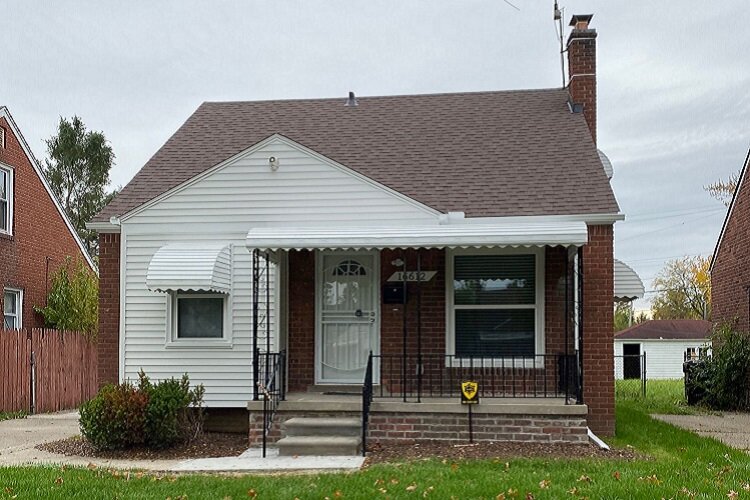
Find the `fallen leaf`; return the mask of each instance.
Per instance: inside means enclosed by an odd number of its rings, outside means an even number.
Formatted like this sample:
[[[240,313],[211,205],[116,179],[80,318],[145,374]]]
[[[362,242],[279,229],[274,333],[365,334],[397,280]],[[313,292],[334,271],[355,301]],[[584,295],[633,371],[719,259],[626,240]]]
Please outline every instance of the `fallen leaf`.
[[[591,482],[591,478],[589,476],[585,475],[581,475],[577,481],[580,482]]]
[[[413,483],[411,484],[405,488],[407,492],[408,491],[412,491],[416,490],[417,486],[417,484],[415,483]]]
[[[550,480],[546,479],[540,481],[539,486],[542,489],[548,489],[551,482]]]
[[[730,491],[727,495],[727,497],[731,499],[735,499],[738,498],[739,494],[735,491],[734,490],[730,490]]]
[[[339,490],[336,490],[334,493],[334,497],[339,498],[343,497],[343,493]]]
[[[506,497],[504,493],[500,493],[496,496],[496,500],[506,500]]]
[[[395,485],[399,483],[399,480],[395,478],[392,478],[390,481],[390,483]]]
[[[247,496],[251,498],[255,498],[257,495],[257,493],[255,489],[249,489],[247,492]]]
[[[63,483],[63,478],[61,477],[57,477],[55,480],[55,484],[59,485]]]
[[[747,483],[742,486],[743,490],[748,491],[750,491],[750,483]]]
[[[451,465],[451,469],[454,471],[458,470],[459,466],[457,463],[452,463]]]
[[[621,478],[621,474],[619,471],[615,471],[612,473],[612,477],[616,480],[619,481]]]
[[[570,488],[567,492],[572,495],[577,495],[579,490],[578,489],[577,487]]]
[[[531,492],[527,492],[525,498],[527,500],[534,500],[535,498]]]

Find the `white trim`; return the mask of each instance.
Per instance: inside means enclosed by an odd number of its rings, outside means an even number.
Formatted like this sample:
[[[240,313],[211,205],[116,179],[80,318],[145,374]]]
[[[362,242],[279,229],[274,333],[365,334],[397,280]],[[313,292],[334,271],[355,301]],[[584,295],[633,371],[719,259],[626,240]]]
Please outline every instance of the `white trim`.
[[[92,270],[98,275],[98,268],[88,253],[85,246],[79,236],[53,192],[40,168],[38,163],[27,143],[9,112],[6,106],[0,106],[0,116],[6,119],[10,126],[14,135],[21,146],[29,162],[42,183],[67,227],[77,244],[82,254]]]
[[[232,303],[231,294],[215,293],[197,293],[171,292],[166,294],[166,336],[165,347],[170,349],[177,348],[193,349],[216,348],[232,349]],[[213,337],[209,338],[179,338],[177,328],[178,303],[181,298],[204,298],[221,299],[223,308],[222,337],[218,338]]]
[[[740,191],[743,184],[744,184],[748,169],[750,166],[750,149],[747,154],[746,159],[741,171],[734,194],[731,201],[726,215],[712,256],[709,270],[713,271],[715,261],[721,246],[728,223],[731,217]]]
[[[8,182],[8,185],[6,193],[6,200],[8,205],[7,212],[8,218],[7,225],[8,229],[4,230],[0,227],[0,234],[11,236],[13,235],[14,219],[14,200],[15,196],[14,183],[14,168],[11,166],[0,162],[0,170],[6,173]]]
[[[454,256],[459,255],[507,255],[530,254],[535,255],[536,277],[535,289],[536,294],[534,306],[526,305],[513,305],[477,306],[476,309],[512,309],[535,308],[535,356],[546,354],[545,315],[546,302],[545,289],[545,279],[546,273],[544,248],[483,248],[481,249],[451,249],[446,251],[445,286],[446,310],[446,354],[455,356],[455,310],[453,285],[454,269]],[[493,358],[496,366],[506,366],[511,360],[507,358]],[[536,368],[544,367],[544,362],[534,357]],[[520,367],[523,361],[516,359],[516,365]],[[473,306],[462,306],[461,309],[471,309]]]
[[[450,219],[450,224],[485,224],[489,225],[497,223],[528,223],[551,224],[570,222],[583,222],[592,225],[609,224],[613,224],[618,221],[623,221],[627,217],[622,213],[602,213],[598,214],[549,215],[529,216],[484,217],[472,217],[466,218]]]
[[[315,366],[314,380],[316,385],[335,385],[360,384],[363,380],[333,381],[327,381],[322,379],[322,299],[321,294],[323,274],[323,257],[328,255],[341,256],[354,256],[371,255],[373,259],[373,268],[371,284],[372,288],[372,297],[375,314],[375,321],[371,326],[373,350],[373,354],[380,355],[381,333],[380,278],[380,252],[372,250],[366,251],[315,251],[315,314],[314,359]],[[373,377],[376,384],[379,379],[379,372],[375,372]]]
[[[437,218],[442,213],[436,210],[355,171],[280,134],[276,133],[236,154],[170,189],[141,205],[119,216],[120,220],[123,222],[135,216],[156,204],[176,194],[218,171],[228,166],[241,158],[275,142],[282,143],[314,158],[325,164],[380,190],[393,197],[409,204]],[[103,225],[106,223],[98,222],[97,224]]]
[[[119,278],[119,357],[118,374],[120,383],[125,381],[125,366],[126,348],[125,344],[126,300],[126,282],[125,265],[127,260],[126,249],[126,233],[124,229],[120,236],[120,247]]]
[[[120,226],[109,222],[90,222],[86,224],[86,228],[100,233],[120,233],[121,231]]]
[[[15,316],[17,325],[15,329],[20,331],[23,327],[23,308],[24,290],[19,288],[7,287],[3,289],[3,328],[4,330],[5,304],[5,299],[4,295],[9,292],[16,295],[16,311]]]

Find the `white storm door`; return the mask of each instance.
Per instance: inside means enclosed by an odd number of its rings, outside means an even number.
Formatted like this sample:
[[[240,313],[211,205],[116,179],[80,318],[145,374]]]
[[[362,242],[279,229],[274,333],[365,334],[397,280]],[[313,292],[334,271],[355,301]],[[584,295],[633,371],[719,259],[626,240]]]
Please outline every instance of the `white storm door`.
[[[379,299],[378,253],[346,253],[333,252],[318,254],[317,304],[318,320],[316,340],[316,383],[327,384],[361,384],[364,380],[364,374],[370,350],[377,353],[379,327],[378,309]]]

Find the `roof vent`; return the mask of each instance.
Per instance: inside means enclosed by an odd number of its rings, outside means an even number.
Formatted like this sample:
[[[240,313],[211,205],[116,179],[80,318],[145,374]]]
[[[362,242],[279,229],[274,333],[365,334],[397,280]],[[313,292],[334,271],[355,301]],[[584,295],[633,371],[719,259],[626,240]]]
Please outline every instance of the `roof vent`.
[[[575,113],[578,114],[583,113],[583,104],[579,103],[575,103],[570,97],[568,100],[568,106],[571,112],[571,113]]]
[[[354,106],[358,106],[358,102],[353,91],[350,91],[349,94],[348,98],[345,104],[345,106],[349,106],[350,107]]]

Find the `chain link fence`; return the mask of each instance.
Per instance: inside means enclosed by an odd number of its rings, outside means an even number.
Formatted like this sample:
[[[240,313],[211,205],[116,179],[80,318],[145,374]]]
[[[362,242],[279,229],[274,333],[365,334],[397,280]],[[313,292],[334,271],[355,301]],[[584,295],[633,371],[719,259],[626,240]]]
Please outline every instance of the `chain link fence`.
[[[618,355],[614,356],[616,388],[616,397],[632,398],[635,397],[646,397],[646,383],[647,379],[646,364],[646,352],[639,355]]]

